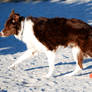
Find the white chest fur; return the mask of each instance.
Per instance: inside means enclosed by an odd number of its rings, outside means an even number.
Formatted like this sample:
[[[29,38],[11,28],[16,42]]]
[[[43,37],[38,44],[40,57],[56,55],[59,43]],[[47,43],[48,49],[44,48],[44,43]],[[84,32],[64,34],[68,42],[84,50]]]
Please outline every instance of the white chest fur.
[[[21,31],[22,33],[23,31],[22,35],[18,36],[17,37],[17,38],[22,40],[27,46],[27,48],[33,50],[40,51],[44,50],[45,52],[47,49],[41,42],[40,43],[36,37],[35,37],[33,29],[34,23],[30,20],[25,19],[24,23],[21,23],[21,28],[22,26]],[[23,25],[24,25],[24,26],[23,27]],[[21,34],[21,33],[20,32],[20,34]],[[20,38],[20,36],[21,36],[21,37]]]

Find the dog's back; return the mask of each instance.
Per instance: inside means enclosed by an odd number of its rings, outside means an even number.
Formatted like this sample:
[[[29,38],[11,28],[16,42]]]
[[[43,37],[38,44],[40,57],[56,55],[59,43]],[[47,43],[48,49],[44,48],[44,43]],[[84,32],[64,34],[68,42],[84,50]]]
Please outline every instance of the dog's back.
[[[69,45],[73,47],[74,46],[79,46],[83,52],[91,56],[92,56],[90,53],[92,53],[92,27],[90,26],[84,22],[80,20],[76,19],[72,19],[60,18],[55,18],[51,19],[43,18],[44,17],[40,18],[36,18],[32,17],[30,18],[35,24],[33,28],[34,28],[34,33],[38,40],[45,45],[48,49],[52,50],[56,49],[59,45],[65,46],[65,47]]]

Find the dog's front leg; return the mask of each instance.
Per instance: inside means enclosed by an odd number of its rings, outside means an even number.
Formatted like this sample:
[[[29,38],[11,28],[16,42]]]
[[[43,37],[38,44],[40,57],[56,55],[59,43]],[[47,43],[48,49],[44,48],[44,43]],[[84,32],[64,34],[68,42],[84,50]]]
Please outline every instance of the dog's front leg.
[[[17,59],[13,64],[9,66],[9,69],[12,68],[22,62],[24,62],[22,61],[28,58],[33,56],[32,55],[36,54],[35,53],[35,51],[33,51],[30,49],[28,49],[28,50],[24,52],[24,54]]]
[[[51,75],[52,76],[54,69],[54,65],[55,57],[55,53],[51,51],[47,51],[46,53],[48,60],[49,67],[49,71],[47,75],[46,76],[48,79]]]

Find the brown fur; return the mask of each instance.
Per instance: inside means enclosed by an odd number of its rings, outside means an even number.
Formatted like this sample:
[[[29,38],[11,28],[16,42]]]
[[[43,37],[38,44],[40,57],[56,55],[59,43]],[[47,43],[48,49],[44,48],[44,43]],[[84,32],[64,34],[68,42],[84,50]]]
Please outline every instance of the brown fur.
[[[35,35],[39,40],[41,42],[50,50],[54,50],[60,45],[65,46],[65,47],[69,45],[73,46],[72,47],[76,46],[76,45],[80,47],[82,51],[83,52],[87,54],[90,53],[91,55],[92,51],[92,27],[87,24],[86,23],[82,21],[77,19],[73,19],[59,18],[51,18],[53,19],[43,18],[44,17],[40,18],[28,17],[28,19],[30,19],[35,23],[33,29],[34,27],[34,33]]]
[[[8,19],[5,24],[5,28],[3,30],[4,35],[7,36],[14,35],[15,34],[16,36],[19,32],[21,28],[21,21],[25,20],[23,19],[25,18],[16,13],[15,15],[14,12],[15,11],[12,11]]]
[[[92,57],[92,27],[86,23],[78,19],[74,19],[58,18],[46,18],[42,17],[38,18],[32,17],[27,17],[28,21],[29,20],[31,19],[34,23],[33,30],[34,28],[34,34],[39,41],[43,44],[50,50],[56,50],[58,46],[63,46],[65,47],[70,45],[72,47],[78,46],[80,49],[80,51],[78,55],[77,54],[78,59],[78,63],[81,69],[83,67],[82,64],[83,57],[84,55],[88,55]],[[14,13],[14,12],[13,10],[5,25],[5,27],[3,31],[5,36],[13,35],[14,34],[18,35],[19,31],[21,27],[21,21],[25,20],[24,19],[24,17],[23,17],[18,14]],[[1,32],[0,34],[1,36]]]
[[[78,46],[80,48],[80,52],[77,57],[78,57],[78,63],[81,69],[82,68],[84,67],[82,65],[83,59],[84,52],[86,56],[87,53],[89,56],[92,56],[92,27],[87,24],[86,23],[82,21],[77,19],[73,19],[59,18],[47,19],[49,18],[42,18],[44,17],[40,18],[28,17],[28,19],[30,19],[35,23],[33,29],[34,27],[34,33],[38,40],[42,43],[50,50],[56,50],[59,45],[60,47],[60,45],[65,47],[69,45],[72,47]]]
[[[79,68],[83,68],[82,61],[83,63],[83,54],[81,50],[80,51],[77,56],[78,60],[78,65],[81,67]]]

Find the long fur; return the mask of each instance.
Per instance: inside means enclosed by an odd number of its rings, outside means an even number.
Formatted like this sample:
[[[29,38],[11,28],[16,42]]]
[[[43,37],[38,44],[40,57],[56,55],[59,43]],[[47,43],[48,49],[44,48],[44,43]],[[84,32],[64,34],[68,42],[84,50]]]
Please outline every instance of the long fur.
[[[51,76],[53,73],[54,69],[55,53],[58,47],[61,46],[65,46],[63,47],[70,46],[71,46],[74,59],[76,62],[76,67],[74,71],[70,74],[69,75],[69,76],[74,75],[80,70],[83,68],[82,63],[84,56],[88,56],[88,55],[92,57],[92,27],[86,23],[78,19],[74,19],[58,18],[45,18],[43,17],[37,18],[30,16],[32,17],[23,18],[25,17],[21,16],[13,11],[12,11],[10,15],[10,16],[6,22],[5,27],[0,34],[0,36],[6,36],[15,35],[18,39],[23,41],[26,45],[28,49],[16,62],[9,67],[10,68],[15,66],[20,63],[27,58],[34,55],[35,54],[39,52],[43,52],[47,55],[49,67],[49,71],[47,75],[47,77]]]

